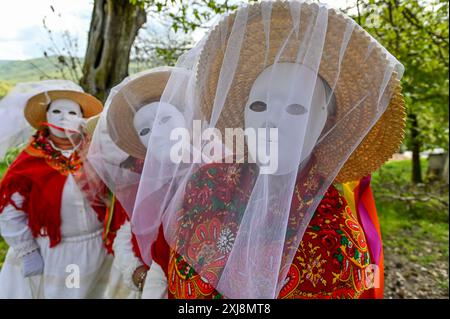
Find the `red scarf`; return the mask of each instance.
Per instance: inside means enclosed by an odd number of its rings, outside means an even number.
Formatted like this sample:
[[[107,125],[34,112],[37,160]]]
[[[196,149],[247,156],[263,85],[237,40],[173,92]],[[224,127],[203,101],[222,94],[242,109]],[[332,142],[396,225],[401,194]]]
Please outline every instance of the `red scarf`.
[[[76,151],[68,158],[64,157],[61,153],[53,148],[49,142],[47,131],[38,131],[32,138],[30,144],[19,155],[9,168],[0,183],[0,213],[10,204],[28,214],[28,224],[34,237],[41,236],[48,236],[50,240],[50,247],[56,246],[61,240],[60,228],[61,224],[61,202],[63,190],[68,174],[80,177],[81,173],[82,162]],[[104,206],[96,206],[91,206],[96,212],[100,221],[104,220],[106,210]],[[25,198],[20,208],[12,198],[13,193],[18,193]]]

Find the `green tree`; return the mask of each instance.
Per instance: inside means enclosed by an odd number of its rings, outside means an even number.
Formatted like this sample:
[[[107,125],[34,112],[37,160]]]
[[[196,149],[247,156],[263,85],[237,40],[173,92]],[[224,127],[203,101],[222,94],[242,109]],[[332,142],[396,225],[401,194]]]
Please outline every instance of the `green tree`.
[[[110,88],[122,81],[128,74],[131,49],[140,29],[147,21],[147,17],[167,17],[174,32],[179,30],[186,33],[205,26],[208,21],[217,14],[221,14],[231,10],[235,10],[238,6],[229,4],[228,0],[113,0],[95,0],[91,21],[87,49],[84,61],[82,78],[80,83],[86,91],[104,100]],[[167,54],[170,61],[174,58],[169,56],[174,54],[173,50],[168,51],[163,48],[159,48],[159,54]]]
[[[440,147],[448,150],[448,121],[449,85],[448,72],[449,50],[449,27],[448,23],[449,11],[449,3],[445,0],[382,0],[375,0],[365,1],[357,0],[354,19],[386,47],[405,67],[405,73],[402,81],[407,108],[407,132],[406,145],[413,153],[412,181],[416,183],[422,182],[422,176],[420,164],[420,152],[427,148]]]
[[[105,100],[110,88],[117,84],[128,75],[128,69],[130,53],[134,40],[139,30],[146,21],[146,11],[140,6],[133,5],[129,0],[95,0],[94,3],[88,39],[88,43],[83,66],[83,74],[80,83],[84,90],[94,95],[103,100]]]

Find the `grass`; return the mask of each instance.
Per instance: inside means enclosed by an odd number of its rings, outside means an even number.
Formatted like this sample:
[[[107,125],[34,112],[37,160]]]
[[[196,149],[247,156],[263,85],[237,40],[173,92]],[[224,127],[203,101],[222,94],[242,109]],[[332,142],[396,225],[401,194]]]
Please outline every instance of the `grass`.
[[[448,210],[440,208],[438,211],[431,201],[425,202],[418,202],[408,206],[404,202],[382,198],[381,194],[387,193],[384,187],[386,176],[395,176],[395,183],[408,186],[411,174],[411,165],[410,161],[399,161],[386,164],[377,172],[373,174],[372,185],[382,232],[383,240],[383,245],[395,248],[410,260],[418,263],[424,266],[428,266],[435,262],[444,262],[448,263],[449,251],[449,219]],[[421,162],[423,171],[426,169],[426,160]],[[448,196],[448,187],[446,193],[442,196]],[[432,247],[425,247],[428,245]]]

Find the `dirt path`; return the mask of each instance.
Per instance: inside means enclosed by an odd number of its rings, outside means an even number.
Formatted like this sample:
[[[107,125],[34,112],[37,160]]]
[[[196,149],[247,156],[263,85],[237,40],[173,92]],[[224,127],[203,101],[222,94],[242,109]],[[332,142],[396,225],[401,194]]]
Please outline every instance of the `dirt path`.
[[[385,298],[392,298],[396,299],[401,298],[414,299],[418,298],[435,299],[449,298],[448,281],[448,259],[444,256],[438,260],[434,260],[430,262],[423,262],[423,259],[432,254],[436,253],[436,246],[433,242],[424,240],[421,251],[407,255],[399,248],[388,245],[384,245],[385,259]]]

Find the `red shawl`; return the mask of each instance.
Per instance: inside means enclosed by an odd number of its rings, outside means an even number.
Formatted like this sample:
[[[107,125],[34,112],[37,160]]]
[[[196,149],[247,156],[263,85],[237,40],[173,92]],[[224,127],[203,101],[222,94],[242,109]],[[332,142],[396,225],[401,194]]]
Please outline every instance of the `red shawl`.
[[[21,152],[17,158],[10,166],[0,184],[0,214],[10,204],[28,215],[28,224],[34,237],[41,236],[48,236],[50,240],[50,247],[56,246],[61,240],[60,228],[61,224],[61,207],[62,193],[68,174],[80,175],[79,169],[82,165],[81,159],[75,151],[70,158],[63,157],[60,152],[55,150],[48,141],[46,131],[38,131],[25,150]],[[99,220],[103,221],[106,210],[105,206],[93,206],[93,208],[97,213]],[[13,193],[18,193],[24,197],[23,205],[18,206],[12,198]]]

